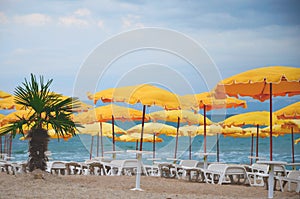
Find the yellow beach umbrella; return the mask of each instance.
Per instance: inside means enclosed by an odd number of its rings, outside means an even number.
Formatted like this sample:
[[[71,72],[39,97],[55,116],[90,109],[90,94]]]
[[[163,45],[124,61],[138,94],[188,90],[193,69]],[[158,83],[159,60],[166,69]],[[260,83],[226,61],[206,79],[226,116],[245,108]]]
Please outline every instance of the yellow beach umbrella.
[[[144,134],[149,134],[153,136],[154,143],[153,144],[153,158],[155,158],[155,137],[161,134],[164,134],[169,136],[172,135],[176,135],[176,133],[177,131],[175,127],[168,125],[160,123],[155,123],[149,122],[151,123],[145,123],[144,126],[141,124],[136,125],[129,129],[127,131],[128,134],[136,133],[140,132],[143,127],[143,130]]]
[[[74,115],[74,121],[83,124],[87,124],[97,122],[104,122],[111,121],[113,115],[114,120],[127,121],[135,120],[133,121],[141,120],[143,116],[143,114],[141,111],[131,108],[116,105],[112,104],[109,104],[109,105],[97,107],[86,112],[80,113],[76,115]],[[149,116],[147,115],[146,114],[145,119],[147,121],[149,120]]]
[[[100,131],[100,125],[97,121],[97,123],[87,124],[82,125],[81,127],[77,127],[78,133],[81,134],[88,134],[92,136],[98,136],[98,132]],[[108,137],[108,138],[112,138],[112,124],[110,123],[103,122],[102,125],[102,135]],[[125,134],[126,132],[126,131],[119,127],[115,125],[114,130],[116,134]]]
[[[291,134],[291,130],[287,128],[283,128],[282,125],[273,125],[272,128],[273,133],[278,136],[279,135]],[[261,130],[262,132],[269,133],[270,131],[270,127],[269,126],[262,129]],[[298,130],[299,132],[299,129]]]
[[[292,163],[296,162],[295,161],[294,154],[295,154],[294,149],[294,134],[296,133],[300,133],[300,129],[298,127],[298,122],[296,122],[293,124],[292,125],[291,121],[286,121],[288,122],[281,124],[283,125],[274,125],[272,128],[272,132],[277,135],[280,135],[291,134],[292,138]],[[262,129],[262,133],[263,132],[269,133],[270,131],[270,127],[265,127],[267,128]]]
[[[238,74],[223,80],[218,83],[214,91],[216,96],[219,98],[224,98],[225,95],[237,97],[240,96],[249,96],[262,102],[270,98],[270,121],[271,127],[273,123],[272,120],[272,96],[292,96],[300,94],[300,68],[293,67],[279,66],[271,66],[251,70]],[[270,160],[272,160],[272,129],[270,132]]]
[[[191,159],[191,137],[198,135],[204,135],[205,131],[207,136],[217,136],[217,160],[219,163],[219,134],[221,134],[223,129],[220,125],[214,123],[206,127],[202,126],[194,126],[196,125],[188,126],[184,126],[184,128],[180,128],[180,135],[187,136],[191,135],[190,138],[190,152],[189,156]]]
[[[277,119],[300,119],[300,102],[295,102],[297,103],[294,103],[283,108],[273,113],[279,118]]]
[[[140,84],[142,85],[128,86],[116,88],[112,88],[100,91],[93,95],[88,94],[89,99],[93,99],[95,104],[100,99],[104,102],[125,102],[129,104],[134,104],[139,103],[143,104],[143,113],[142,126],[144,126],[144,117],[146,109],[146,106],[154,106],[152,105],[160,106],[167,110],[175,110],[180,109],[180,103],[176,94],[149,84]],[[142,151],[143,135],[143,129],[142,127],[141,132],[140,150]]]
[[[115,141],[114,130],[113,128],[115,127],[114,122],[116,120],[126,121],[130,121],[135,120],[133,121],[141,120],[143,117],[143,112],[140,111],[135,109],[116,105],[112,104],[109,104],[109,105],[97,107],[97,108],[89,110],[90,111],[80,113],[76,115],[74,115],[74,121],[78,123],[84,124],[88,124],[96,122],[100,122],[100,126],[102,122],[112,121],[112,138],[113,146],[112,144],[113,149],[111,150],[115,151]],[[103,157],[103,145],[102,140],[101,129],[100,127],[100,132],[98,131],[100,133],[101,143],[101,151]],[[145,114],[145,121],[149,121],[149,116]],[[97,157],[98,155],[98,147],[97,149]],[[96,141],[99,142],[99,140]],[[97,146],[99,145],[98,143]]]
[[[204,153],[206,153],[206,125],[207,127],[206,118],[206,112],[215,109],[235,108],[240,107],[247,108],[246,101],[233,98],[229,98],[219,99],[215,98],[213,92],[204,92],[198,94],[181,96],[180,98],[182,103],[182,107],[186,109],[191,109],[195,110],[194,107],[197,106],[196,110],[201,109],[203,109],[204,117]]]
[[[190,125],[194,124],[198,124],[203,125],[205,120],[204,116],[200,115],[202,114],[197,114],[193,112],[186,110],[172,110],[168,111],[164,110],[163,111],[159,111],[151,113],[150,112],[150,116],[151,120],[158,121],[158,120],[172,122],[177,122],[177,126],[176,141],[175,148],[174,157],[176,160],[177,153],[178,139],[178,135],[180,124],[180,122],[187,123]],[[208,124],[212,124],[212,122],[208,119],[206,119],[206,120]]]
[[[269,126],[270,124],[270,119],[269,121],[270,113],[266,111],[255,111],[253,112],[249,112],[235,115],[228,118],[223,121],[223,125],[226,126],[237,126],[252,125],[256,126],[257,131],[256,140],[256,157],[258,157],[258,143],[260,135],[259,134],[259,127],[262,126]],[[272,119],[274,123],[278,123],[278,121],[274,113]]]
[[[0,98],[6,98],[11,97],[11,94],[8,93],[0,90]]]
[[[63,135],[56,133],[54,129],[50,129],[49,131],[48,129],[48,134],[49,138],[54,139],[64,139],[66,141],[70,139],[71,137],[72,139],[72,134],[65,134]],[[21,138],[20,136],[20,140],[25,140],[27,139],[26,136],[22,136]]]
[[[140,137],[140,133],[133,133],[129,134],[121,135],[121,136],[116,138],[117,141],[126,142],[135,142],[139,141]],[[150,134],[145,134],[144,139],[143,141],[146,142],[150,142],[155,143],[164,141],[162,140],[164,139],[157,137],[154,138],[156,139],[153,139],[154,137]]]
[[[191,111],[185,110],[172,110],[168,111],[162,110],[163,111],[159,111],[153,112],[149,114],[151,119],[151,120],[158,121],[158,120],[172,122],[178,122],[178,118],[180,118],[180,122],[182,123],[186,123],[190,125],[195,124],[204,124],[204,119],[203,115],[195,113]],[[209,125],[213,123],[208,119],[207,118],[207,122]]]
[[[94,137],[93,136],[97,136],[98,139],[99,137],[99,132],[101,132],[101,153],[103,158],[103,151],[104,153],[103,146],[103,136],[110,138],[113,138],[113,135],[112,131],[114,131],[114,134],[124,134],[125,132],[123,129],[115,125],[110,124],[112,123],[100,122],[95,122],[97,123],[85,124],[84,124],[78,127],[77,128],[79,134],[88,134],[92,136],[91,144],[90,153],[90,160],[92,157],[92,149]],[[99,145],[99,141],[97,138],[97,152],[96,156],[98,156]]]
[[[266,111],[253,111],[255,112],[250,112],[239,114],[229,117],[222,122],[223,125],[226,126],[238,126],[251,125],[258,126],[256,125],[262,126],[266,126],[270,125],[269,117],[270,113]],[[274,123],[278,123],[278,121],[275,115],[273,113],[273,119]]]
[[[300,122],[296,122],[299,121],[300,121],[300,102],[296,102],[296,103],[289,105],[273,113],[277,116],[278,119],[297,119],[299,120],[294,120],[288,123],[285,120],[284,124],[285,123],[283,127],[288,128],[290,129],[291,133],[291,138],[292,144],[291,142],[292,150],[292,163],[296,162],[295,161],[294,156],[294,132],[295,128],[300,128]]]
[[[14,109],[18,110],[22,109],[23,106],[20,105],[15,103],[15,99],[14,96],[10,96],[6,98],[0,100],[0,109]]]
[[[23,118],[27,120],[32,116],[34,112],[31,110],[19,110],[14,112],[13,112],[9,114],[2,118],[1,122],[1,126],[3,126],[10,123],[17,121],[21,118]]]

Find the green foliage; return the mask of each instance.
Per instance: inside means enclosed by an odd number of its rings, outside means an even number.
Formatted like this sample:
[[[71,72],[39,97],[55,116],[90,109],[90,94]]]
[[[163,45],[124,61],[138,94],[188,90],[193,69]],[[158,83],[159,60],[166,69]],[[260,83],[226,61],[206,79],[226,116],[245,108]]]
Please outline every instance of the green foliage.
[[[25,110],[30,110],[29,117],[19,118],[18,121],[12,123],[4,126],[0,128],[0,136],[7,133],[11,132],[15,137],[16,133],[24,133],[24,125],[33,129],[37,129],[48,128],[50,124],[57,133],[61,135],[70,134],[75,135],[75,131],[76,127],[71,117],[72,112],[72,108],[77,108],[79,103],[78,99],[74,98],[65,98],[61,95],[50,91],[50,86],[53,80],[51,79],[45,82],[43,77],[41,76],[38,81],[35,75],[31,74],[30,82],[25,77],[25,80],[21,86],[17,86],[14,92],[15,98],[15,103],[23,106]]]

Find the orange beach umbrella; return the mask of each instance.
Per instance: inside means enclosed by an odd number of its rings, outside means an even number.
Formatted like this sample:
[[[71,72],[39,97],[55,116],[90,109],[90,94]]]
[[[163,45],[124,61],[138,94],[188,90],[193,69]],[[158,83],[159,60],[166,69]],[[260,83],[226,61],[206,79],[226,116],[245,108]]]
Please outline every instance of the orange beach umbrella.
[[[279,66],[271,66],[251,70],[241,73],[225,79],[218,83],[214,91],[217,98],[224,98],[226,95],[231,96],[238,98],[238,96],[248,96],[258,100],[262,102],[270,98],[270,126],[272,126],[272,97],[281,96],[292,96],[300,94],[300,68],[293,67]],[[270,136],[270,160],[272,160],[272,129],[271,127]]]
[[[176,94],[149,84],[140,84],[142,85],[131,86],[127,86],[123,87],[106,89],[96,93],[93,95],[88,94],[89,99],[93,99],[95,104],[98,100],[102,100],[102,102],[125,102],[129,104],[134,104],[139,103],[143,104],[143,114],[141,134],[140,149],[142,152],[143,134],[143,130],[146,106],[154,106],[152,105],[160,106],[167,110],[173,110],[180,109],[180,103]]]

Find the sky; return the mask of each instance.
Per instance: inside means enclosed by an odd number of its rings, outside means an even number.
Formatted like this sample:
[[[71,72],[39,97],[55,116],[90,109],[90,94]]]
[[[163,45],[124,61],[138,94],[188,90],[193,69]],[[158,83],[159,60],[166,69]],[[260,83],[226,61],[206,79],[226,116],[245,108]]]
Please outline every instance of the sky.
[[[188,1],[173,0],[159,1],[131,1],[51,0],[0,0],[0,63],[1,69],[0,90],[12,93],[15,87],[23,82],[25,78],[29,78],[30,74],[42,75],[47,79],[54,79],[52,89],[65,95],[73,95],[79,78],[84,73],[80,81],[87,86],[80,90],[81,99],[85,97],[86,92],[91,92],[120,85],[127,85],[148,82],[160,85],[181,95],[207,91],[211,89],[213,84],[222,79],[253,68],[277,65],[300,67],[300,15],[299,11],[300,2],[296,0],[268,0],[260,1],[246,0],[240,1],[236,0]],[[135,39],[116,42],[118,37],[132,31],[151,28],[169,31],[184,36],[190,40],[195,41],[202,50],[199,58],[212,67],[205,71],[197,71],[194,66],[180,55],[159,49],[143,49],[125,53],[127,47],[133,44]],[[92,54],[106,44],[110,44],[109,50],[101,50],[92,64],[101,65],[100,57],[112,53],[123,52],[122,56],[110,60],[109,64],[100,66],[88,71],[83,70],[86,63],[90,61]],[[168,40],[168,36],[162,39],[159,35],[149,38],[149,46],[153,43],[158,46]],[[169,45],[173,48],[186,45],[179,40],[174,39]],[[88,76],[94,73],[99,76],[96,82]],[[193,47],[188,54],[193,54]]]

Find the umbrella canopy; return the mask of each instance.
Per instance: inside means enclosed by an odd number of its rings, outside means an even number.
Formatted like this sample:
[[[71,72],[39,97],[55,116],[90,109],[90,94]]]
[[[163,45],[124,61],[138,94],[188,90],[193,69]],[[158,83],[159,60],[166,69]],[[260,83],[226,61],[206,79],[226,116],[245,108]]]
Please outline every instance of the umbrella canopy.
[[[1,123],[0,121],[1,126],[3,126],[10,123],[14,122],[20,119],[21,118],[27,119],[28,120],[33,113],[31,110],[20,110],[13,112],[9,114],[2,118]]]
[[[182,103],[182,107],[185,109],[190,109],[195,110],[202,109],[206,108],[206,111],[208,111],[216,109],[235,108],[240,107],[247,108],[247,105],[245,100],[241,100],[236,98],[229,97],[221,99],[215,98],[215,96],[213,92],[205,92],[201,93],[192,95],[188,95],[180,96],[180,99]]]
[[[300,119],[300,102],[296,102],[296,103],[289,105],[273,113],[277,116],[278,119]]]
[[[63,140],[68,141],[71,137],[72,139],[72,134],[68,134],[60,135],[62,134],[57,134],[54,129],[50,129],[49,131],[48,129],[48,134],[49,138],[54,139],[65,139]],[[25,140],[27,139],[26,136],[22,136],[24,137],[20,137],[20,140]]]
[[[8,93],[0,90],[0,98],[7,98],[11,96],[12,95]]]
[[[149,122],[144,124],[144,133],[147,134],[153,134],[157,135],[164,134],[169,136],[172,135],[176,135],[176,128],[172,126],[160,123],[155,123]],[[139,124],[127,130],[127,132],[128,134],[140,132],[142,128],[142,126],[143,125]]]
[[[298,144],[300,142],[300,138],[299,138],[295,140],[295,144]]]
[[[100,125],[97,121],[96,123],[89,124],[85,124],[80,127],[77,127],[78,133],[81,134],[88,134],[92,136],[98,136],[98,134],[100,130]],[[102,125],[102,135],[107,137],[112,138],[112,124],[110,123],[103,122]],[[126,131],[119,127],[115,125],[114,130],[116,134],[125,134],[126,132]]]
[[[116,138],[117,141],[126,142],[135,142],[140,140],[140,133],[133,133],[129,134],[121,135],[121,136]],[[145,134],[144,139],[143,141],[146,142],[161,142],[164,140],[161,138],[157,137],[156,136],[154,140],[153,137],[151,134]]]
[[[12,96],[10,96],[6,98],[0,100],[0,109],[14,109],[18,110],[22,109],[22,106],[20,105],[15,103],[15,98]]]
[[[94,100],[94,103],[101,99],[103,103],[108,102],[125,102],[129,104],[133,104],[140,103],[147,106],[152,106],[154,105],[163,107],[167,110],[175,110],[180,108],[179,100],[177,95],[168,91],[154,86],[149,84],[140,84],[142,85],[129,86],[116,88],[112,88],[101,91],[94,94],[95,95],[88,94],[89,99]]]
[[[268,67],[259,68],[255,69],[244,72],[225,79],[218,83],[215,90],[216,96],[220,97],[224,97],[226,94],[233,97],[244,96],[249,96],[253,98],[258,100],[263,101],[270,99],[270,95],[275,96],[292,96],[300,94],[300,83],[299,85],[300,77],[300,68],[293,67],[279,66],[272,66]],[[270,87],[272,83],[272,93],[270,93]]]
[[[180,109],[180,103],[176,94],[149,84],[141,84],[141,85],[121,87],[117,88],[112,88],[100,91],[93,95],[88,94],[89,99],[93,99],[95,104],[100,98],[104,102],[125,102],[129,104],[134,104],[139,103],[143,104],[143,111],[142,126],[144,126],[144,117],[146,110],[146,106],[151,106],[153,105],[160,106],[167,110],[175,110]],[[143,135],[143,129],[142,127],[141,132],[140,150],[142,151]]]
[[[97,122],[104,122],[111,121],[113,115],[115,120],[125,121],[129,121],[133,120],[138,121],[136,120],[141,120],[143,116],[143,112],[140,111],[135,109],[116,105],[112,104],[109,104],[109,105],[97,107],[97,108],[89,110],[89,111],[81,113],[74,115],[74,121],[80,123],[85,124]],[[149,116],[145,114],[145,120],[147,121],[149,120]]]
[[[195,124],[199,124],[203,125],[204,123],[204,116],[200,114],[195,114],[194,112],[185,110],[173,110],[167,111],[164,110],[160,111],[149,113],[151,120],[158,121],[158,120],[172,122],[177,122],[179,117],[181,123],[186,123],[190,125]],[[208,118],[207,120],[207,124],[212,124],[212,123]]]
[[[279,135],[291,134],[291,129],[282,127],[282,125],[273,125],[272,128],[272,132],[276,135],[278,136]],[[270,131],[270,127],[266,127],[260,130],[265,133],[269,133]],[[297,127],[294,132],[295,133],[300,133],[299,129]]]
[[[268,126],[270,125],[270,121],[269,118],[270,113],[266,111],[253,111],[255,112],[250,112],[239,114],[229,117],[222,122],[223,125],[226,126],[236,126],[253,125],[258,126],[256,125],[263,126]],[[278,123],[278,121],[275,115],[273,113],[273,119],[274,123]]]
[[[269,67],[259,68],[247,71],[233,76],[223,80],[216,85],[215,91],[215,95],[219,98],[223,98],[227,95],[236,97],[241,96],[249,96],[262,102],[270,98],[270,124],[272,127],[272,96],[292,96],[300,94],[300,68],[279,66],[271,66]],[[270,160],[272,160],[272,129],[270,132]]]

